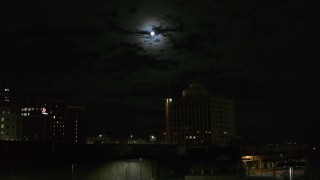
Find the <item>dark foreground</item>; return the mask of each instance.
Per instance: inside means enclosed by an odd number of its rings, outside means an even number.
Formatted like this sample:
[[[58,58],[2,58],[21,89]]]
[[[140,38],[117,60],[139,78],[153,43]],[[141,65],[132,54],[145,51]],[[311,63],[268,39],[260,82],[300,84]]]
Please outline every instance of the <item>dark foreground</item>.
[[[216,147],[196,147],[180,146],[158,145],[95,145],[61,144],[22,143],[12,142],[0,142],[0,180],[57,180],[109,180],[113,179],[120,180],[190,180],[236,180],[240,179],[261,180],[277,179],[282,180],[289,178],[286,173],[286,169],[275,170],[269,169],[246,173],[242,166],[239,147],[230,147],[226,148]],[[319,180],[319,171],[317,164],[318,152],[310,155],[312,167],[300,171],[295,170],[294,179]]]

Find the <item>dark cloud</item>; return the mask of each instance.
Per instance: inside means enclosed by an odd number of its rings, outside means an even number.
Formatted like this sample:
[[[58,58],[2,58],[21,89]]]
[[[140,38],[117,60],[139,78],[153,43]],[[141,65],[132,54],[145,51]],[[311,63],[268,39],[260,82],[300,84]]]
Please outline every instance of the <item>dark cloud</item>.
[[[320,67],[317,62],[319,58],[319,27],[315,25],[319,16],[313,3],[304,1],[274,0],[264,2],[252,1],[182,1],[178,0],[150,1],[67,1],[1,1],[0,12],[2,27],[0,31],[2,53],[0,53],[0,77],[15,90],[20,98],[31,98],[73,101],[79,101],[88,104],[92,125],[89,133],[95,133],[96,125],[101,124],[99,131],[111,132],[122,124],[130,123],[131,129],[121,131],[140,131],[142,126],[159,127],[151,130],[159,132],[163,129],[163,100],[169,93],[169,80],[171,84],[171,94],[180,95],[180,91],[190,82],[199,81],[216,94],[236,100],[238,104],[238,121],[239,133],[247,137],[255,135],[259,137],[275,137],[287,134],[287,138],[301,126],[305,133],[311,126],[299,124],[302,118],[309,119],[310,124],[314,126],[318,104],[319,78]],[[149,31],[156,31],[156,36],[152,37]],[[266,132],[259,131],[261,126],[266,127]],[[300,134],[294,137],[309,137]],[[275,132],[273,136],[268,132]]]

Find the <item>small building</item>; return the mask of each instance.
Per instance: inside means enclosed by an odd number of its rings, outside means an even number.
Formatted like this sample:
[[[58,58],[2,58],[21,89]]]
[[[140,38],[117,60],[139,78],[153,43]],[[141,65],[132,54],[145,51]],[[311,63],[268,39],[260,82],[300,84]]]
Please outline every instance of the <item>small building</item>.
[[[15,113],[14,108],[10,106],[0,106],[0,140],[3,140],[16,141],[20,139],[20,135],[21,129],[19,116]]]

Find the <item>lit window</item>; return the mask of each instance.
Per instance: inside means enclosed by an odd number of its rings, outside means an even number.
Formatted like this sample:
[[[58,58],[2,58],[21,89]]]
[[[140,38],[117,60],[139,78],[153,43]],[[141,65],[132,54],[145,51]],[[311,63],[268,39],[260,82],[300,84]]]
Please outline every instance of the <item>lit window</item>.
[[[1,129],[5,128],[4,127],[4,124],[1,124]]]
[[[4,121],[6,119],[2,117],[1,120],[2,121]]]

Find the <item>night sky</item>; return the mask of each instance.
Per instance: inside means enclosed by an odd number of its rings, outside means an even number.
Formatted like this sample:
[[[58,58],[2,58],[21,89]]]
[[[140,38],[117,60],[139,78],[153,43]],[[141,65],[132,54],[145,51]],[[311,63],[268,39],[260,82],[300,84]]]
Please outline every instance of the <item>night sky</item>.
[[[88,114],[88,135],[107,134],[114,137],[127,137],[131,134],[145,138],[151,134],[159,136],[165,129],[164,110],[164,99],[170,95],[181,96],[181,90],[187,88],[190,82],[200,82],[215,95],[235,100],[237,107],[237,132],[247,142],[301,141],[314,143],[319,135],[320,103],[320,47],[319,3],[302,0],[269,0],[265,1],[187,0],[76,0],[72,1],[58,0],[1,0],[0,5],[0,37],[1,41],[0,66],[0,83],[11,88],[17,101],[33,100],[40,101],[60,101],[70,103],[78,102],[87,106]],[[152,30],[156,33],[153,37],[149,34]]]

